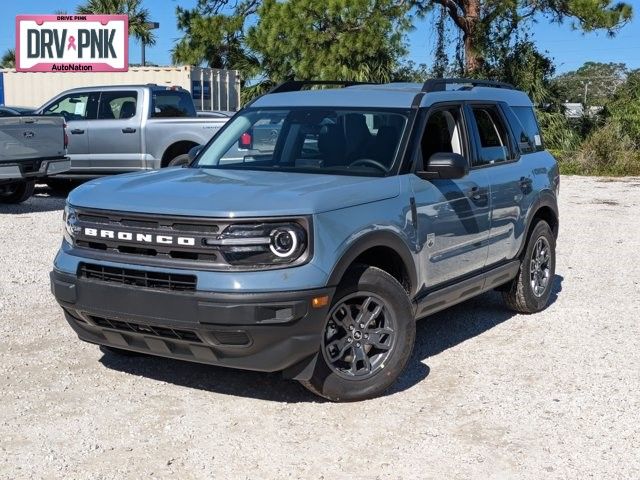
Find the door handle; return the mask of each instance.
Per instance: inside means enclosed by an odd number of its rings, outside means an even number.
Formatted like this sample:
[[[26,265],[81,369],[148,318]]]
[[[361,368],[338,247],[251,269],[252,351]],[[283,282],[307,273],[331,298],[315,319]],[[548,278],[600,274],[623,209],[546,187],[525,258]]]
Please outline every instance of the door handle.
[[[124,128],[122,129],[122,133],[128,134],[137,132],[135,128],[127,127],[129,128]]]
[[[84,134],[85,132],[85,130],[76,128],[71,130],[70,133],[75,135],[80,134]]]
[[[467,195],[470,198],[474,201],[479,201],[483,199],[483,197],[485,197],[487,193],[487,189],[482,189],[478,186],[474,186],[468,190]]]

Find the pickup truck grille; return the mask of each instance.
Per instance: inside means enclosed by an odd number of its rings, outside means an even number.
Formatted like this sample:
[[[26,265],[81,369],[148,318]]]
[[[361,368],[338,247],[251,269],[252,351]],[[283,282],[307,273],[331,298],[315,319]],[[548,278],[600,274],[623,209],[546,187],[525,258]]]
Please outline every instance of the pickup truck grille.
[[[82,263],[80,263],[78,271],[79,276],[94,280],[125,285],[131,285],[148,288],[169,290],[176,291],[196,291],[197,278],[193,275],[186,275],[158,272],[154,272]]]
[[[224,230],[229,224],[228,222],[199,218],[176,217],[77,209],[77,218],[80,229],[75,242],[76,247],[118,256],[126,256],[133,259],[137,258],[149,264],[161,264],[164,259],[174,265],[178,262],[196,262],[218,267],[229,266],[217,248],[205,244],[205,239],[214,237]]]

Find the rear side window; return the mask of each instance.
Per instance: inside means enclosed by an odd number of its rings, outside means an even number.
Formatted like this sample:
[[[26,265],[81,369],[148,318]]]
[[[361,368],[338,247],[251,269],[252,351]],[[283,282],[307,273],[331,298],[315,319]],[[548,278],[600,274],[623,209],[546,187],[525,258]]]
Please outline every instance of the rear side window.
[[[512,107],[513,111],[518,118],[531,143],[534,147],[536,152],[544,149],[538,125],[533,108],[529,107]]]
[[[168,90],[164,91],[154,91],[152,97],[152,102],[151,117],[159,118],[176,117],[195,117],[196,113],[192,98],[187,91],[179,90]]]
[[[500,114],[495,106],[478,106],[472,108],[473,116],[476,124],[479,144],[479,154],[473,166],[480,166],[507,162],[511,157],[508,138],[508,132]]]
[[[134,117],[136,113],[137,99],[137,93],[134,91],[118,91],[114,92],[103,92],[100,97],[100,102],[98,110],[98,119],[104,120],[105,119],[128,119]]]

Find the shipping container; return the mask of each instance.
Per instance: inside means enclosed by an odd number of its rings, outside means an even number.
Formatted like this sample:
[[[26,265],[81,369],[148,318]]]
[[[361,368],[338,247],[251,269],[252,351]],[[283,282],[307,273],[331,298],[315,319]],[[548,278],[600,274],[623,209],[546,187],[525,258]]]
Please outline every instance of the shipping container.
[[[197,109],[209,111],[217,110],[228,111],[237,111],[240,106],[240,77],[238,71],[187,66],[155,67],[132,67],[126,72],[64,73],[40,72],[17,72],[13,69],[0,69],[0,104],[37,108],[62,91],[79,87],[110,85],[152,84],[172,86],[179,86],[191,92]]]

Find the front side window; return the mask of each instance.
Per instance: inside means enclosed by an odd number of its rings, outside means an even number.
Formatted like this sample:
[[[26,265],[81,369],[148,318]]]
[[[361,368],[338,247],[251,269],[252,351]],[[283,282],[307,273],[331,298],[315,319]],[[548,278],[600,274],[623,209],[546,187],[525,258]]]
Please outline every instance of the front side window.
[[[103,92],[100,97],[100,101],[98,111],[98,119],[104,120],[105,119],[128,119],[134,117],[136,113],[137,97],[137,93],[134,91],[120,91],[116,92]]]
[[[462,134],[462,119],[460,107],[450,107],[432,112],[427,121],[421,143],[423,161],[427,163],[429,158],[436,153],[456,153],[464,156]]]
[[[88,93],[77,93],[64,96],[54,102],[43,109],[43,115],[61,115],[68,121],[94,119],[96,111],[95,106],[95,95]]]
[[[356,175],[384,176],[392,170],[402,134],[405,128],[408,112],[392,110],[384,111],[363,111],[353,110],[297,107],[289,109],[250,109],[236,116],[200,156],[197,167],[210,168],[246,169]]]
[[[480,166],[505,162],[510,158],[509,144],[507,130],[499,113],[495,106],[472,107],[472,110],[477,129],[480,151],[474,166]]]

